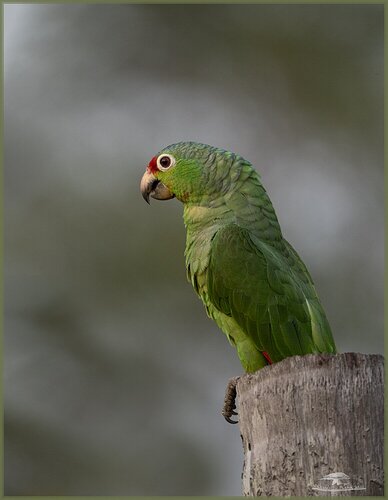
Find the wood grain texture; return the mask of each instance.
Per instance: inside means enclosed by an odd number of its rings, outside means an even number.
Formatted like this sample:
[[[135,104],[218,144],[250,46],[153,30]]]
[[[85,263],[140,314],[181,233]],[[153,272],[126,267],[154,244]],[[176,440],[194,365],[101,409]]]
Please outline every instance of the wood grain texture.
[[[291,357],[253,373],[242,376],[237,383],[239,422],[244,451],[243,494],[247,496],[314,496],[319,494],[311,488],[325,475],[336,472],[342,472],[348,475],[354,483],[362,483],[366,490],[351,495],[383,496],[383,471],[384,361],[382,356],[351,353],[334,355],[311,355]],[[330,493],[320,493],[326,496],[334,495]]]

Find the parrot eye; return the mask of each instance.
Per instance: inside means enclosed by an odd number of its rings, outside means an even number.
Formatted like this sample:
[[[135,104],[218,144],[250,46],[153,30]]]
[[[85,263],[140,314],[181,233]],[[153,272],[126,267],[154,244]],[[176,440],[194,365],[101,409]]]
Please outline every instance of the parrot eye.
[[[157,166],[161,171],[165,171],[167,170],[174,165],[176,160],[175,159],[172,155],[166,154],[162,154],[164,155],[159,156],[157,160]]]

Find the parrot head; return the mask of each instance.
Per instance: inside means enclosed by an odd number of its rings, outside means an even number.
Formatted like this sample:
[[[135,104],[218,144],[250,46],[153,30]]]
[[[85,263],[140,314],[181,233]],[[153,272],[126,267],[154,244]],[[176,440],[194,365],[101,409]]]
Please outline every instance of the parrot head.
[[[220,182],[224,184],[236,159],[241,158],[236,155],[227,151],[203,144],[192,142],[182,142],[166,147],[151,159],[141,180],[140,188],[144,199],[149,203],[149,197],[159,200],[166,200],[175,197],[184,203],[195,203],[206,197],[210,197],[219,187]]]

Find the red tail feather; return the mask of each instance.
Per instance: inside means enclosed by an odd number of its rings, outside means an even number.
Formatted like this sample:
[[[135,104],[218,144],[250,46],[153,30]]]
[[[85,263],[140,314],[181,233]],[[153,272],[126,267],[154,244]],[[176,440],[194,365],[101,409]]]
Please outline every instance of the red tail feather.
[[[272,364],[272,361],[269,355],[267,355],[269,354],[263,351],[262,353],[266,360],[267,360],[268,364]]]

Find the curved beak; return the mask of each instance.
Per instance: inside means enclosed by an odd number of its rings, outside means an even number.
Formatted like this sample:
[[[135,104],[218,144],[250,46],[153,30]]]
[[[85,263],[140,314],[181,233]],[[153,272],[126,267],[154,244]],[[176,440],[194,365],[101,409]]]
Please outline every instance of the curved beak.
[[[173,198],[174,196],[164,184],[160,181],[148,170],[147,170],[141,179],[140,188],[143,197],[146,202],[149,203],[149,197],[160,200],[165,200]]]

